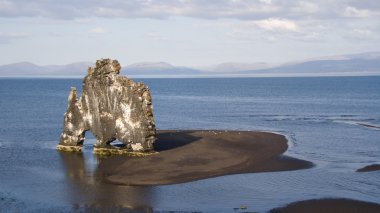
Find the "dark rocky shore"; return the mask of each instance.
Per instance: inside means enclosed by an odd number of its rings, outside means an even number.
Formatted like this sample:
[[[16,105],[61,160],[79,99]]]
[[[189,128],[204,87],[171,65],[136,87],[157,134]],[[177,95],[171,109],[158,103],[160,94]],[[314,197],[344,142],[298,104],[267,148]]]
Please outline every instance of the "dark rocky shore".
[[[364,167],[357,170],[357,172],[364,172],[379,171],[380,169],[380,164],[371,164],[373,165],[368,165]]]
[[[304,212],[313,213],[363,213],[376,213],[380,212],[380,204],[373,203],[355,200],[347,199],[315,199],[311,200],[308,200],[291,203],[284,207],[273,209],[269,213],[306,213]]]

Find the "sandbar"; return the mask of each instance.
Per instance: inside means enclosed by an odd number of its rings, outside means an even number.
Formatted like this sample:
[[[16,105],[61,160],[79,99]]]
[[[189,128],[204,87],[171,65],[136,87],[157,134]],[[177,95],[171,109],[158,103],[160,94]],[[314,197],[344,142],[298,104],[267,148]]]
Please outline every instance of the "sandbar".
[[[97,174],[103,181],[115,184],[126,185],[157,185],[181,183],[224,175],[244,173],[284,171],[312,168],[313,163],[306,161],[282,155],[288,148],[286,136],[267,132],[237,131],[191,130],[182,131],[168,130],[157,132],[157,139],[155,143],[155,149],[158,153],[143,157],[119,156],[114,156],[101,160],[97,170]]]

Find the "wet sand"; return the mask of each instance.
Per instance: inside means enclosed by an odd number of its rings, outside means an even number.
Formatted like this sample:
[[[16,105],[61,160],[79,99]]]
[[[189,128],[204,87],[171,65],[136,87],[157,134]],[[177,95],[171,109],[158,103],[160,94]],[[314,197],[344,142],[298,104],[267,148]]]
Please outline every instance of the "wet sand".
[[[230,174],[260,172],[286,171],[310,168],[314,165],[310,162],[289,157],[282,155],[288,148],[286,138],[282,135],[264,132],[232,131],[159,131],[157,135],[157,140],[155,144],[155,148],[159,153],[144,157],[113,156],[102,160],[98,167],[97,175],[105,181],[116,184],[127,185],[156,185],[180,183]]]
[[[364,167],[357,170],[357,172],[364,172],[379,171],[380,169],[380,164],[371,164],[373,165],[369,165]]]
[[[309,200],[292,203],[284,207],[273,209],[269,213],[302,213],[306,212],[311,213],[338,213],[342,212],[347,213],[358,213],[362,212],[369,213],[380,213],[380,204],[366,202],[362,201],[346,199],[319,199],[315,200]]]

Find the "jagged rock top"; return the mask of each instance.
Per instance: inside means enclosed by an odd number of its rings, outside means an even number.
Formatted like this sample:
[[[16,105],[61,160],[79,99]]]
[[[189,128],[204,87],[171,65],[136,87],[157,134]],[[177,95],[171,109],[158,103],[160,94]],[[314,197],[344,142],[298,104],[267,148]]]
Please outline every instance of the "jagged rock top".
[[[100,59],[102,60],[97,60],[95,66],[96,64],[95,68],[89,67],[88,71],[88,75],[102,76],[110,74],[110,73],[115,74],[119,74],[120,72],[121,67],[118,61],[117,60],[107,59]]]

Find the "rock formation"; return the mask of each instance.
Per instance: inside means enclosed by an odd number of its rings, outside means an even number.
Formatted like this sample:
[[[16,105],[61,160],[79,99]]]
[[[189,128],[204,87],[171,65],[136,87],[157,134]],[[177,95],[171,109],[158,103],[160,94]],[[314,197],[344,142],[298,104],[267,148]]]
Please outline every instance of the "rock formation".
[[[91,131],[96,138],[96,144],[94,144],[94,151],[98,150],[123,150],[129,152],[147,152],[152,150],[156,132],[153,116],[152,104],[149,89],[142,83],[137,83],[126,77],[119,75],[120,69],[120,65],[117,60],[105,59],[101,59],[96,62],[95,68],[89,68],[88,73],[83,80],[82,95],[78,101],[77,96],[76,89],[72,87],[68,99],[68,105],[66,113],[64,115],[64,129],[57,149],[68,151],[80,151],[84,141],[86,131]],[[117,139],[126,146],[117,149],[109,143]]]

